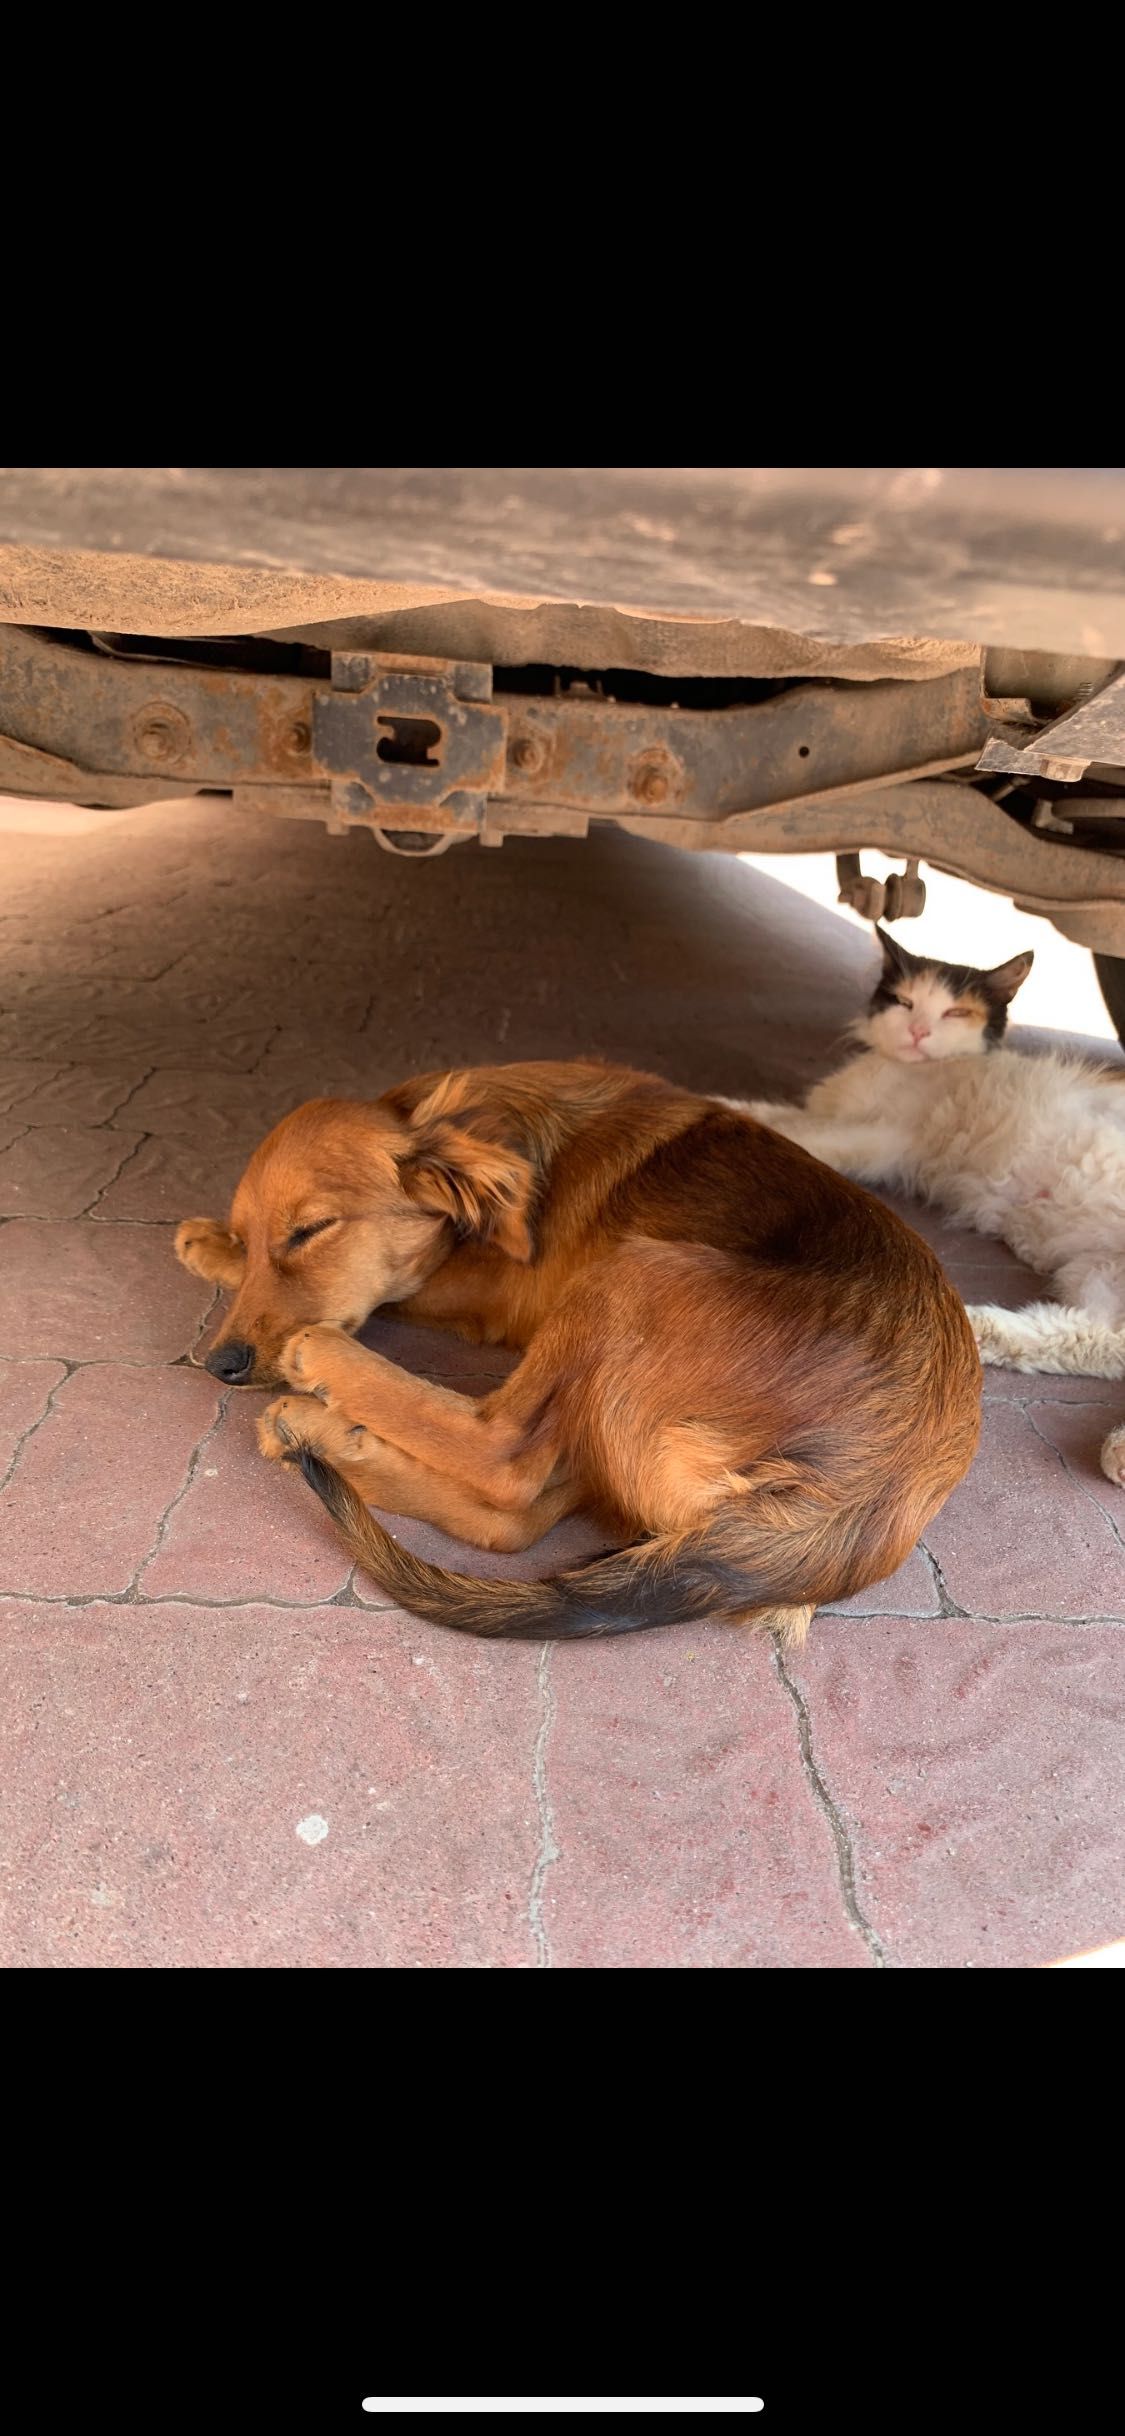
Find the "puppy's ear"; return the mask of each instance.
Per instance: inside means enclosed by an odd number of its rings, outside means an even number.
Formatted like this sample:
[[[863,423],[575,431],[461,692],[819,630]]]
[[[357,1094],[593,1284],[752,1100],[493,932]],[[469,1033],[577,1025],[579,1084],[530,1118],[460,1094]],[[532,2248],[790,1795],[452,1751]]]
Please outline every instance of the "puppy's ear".
[[[1009,1003],[1030,972],[1034,959],[1034,951],[1024,951],[1001,965],[986,972],[983,976],[989,994]]]
[[[413,1145],[399,1158],[399,1175],[404,1193],[420,1209],[449,1218],[463,1237],[489,1242],[512,1259],[527,1265],[534,1255],[531,1219],[536,1180],[532,1165],[518,1153],[480,1139],[447,1119],[427,1118],[423,1113]]]

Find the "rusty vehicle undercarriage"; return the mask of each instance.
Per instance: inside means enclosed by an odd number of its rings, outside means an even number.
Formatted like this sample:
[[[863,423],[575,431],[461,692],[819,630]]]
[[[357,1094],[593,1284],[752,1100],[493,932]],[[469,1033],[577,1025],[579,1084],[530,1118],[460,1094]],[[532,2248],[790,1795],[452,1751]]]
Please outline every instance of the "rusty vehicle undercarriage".
[[[425,857],[467,841],[498,848],[509,835],[584,835],[592,819],[693,850],[836,853],[842,897],[867,915],[908,916],[925,901],[920,859],[1006,895],[1095,951],[1110,1012],[1125,1026],[1125,472],[760,471],[754,470],[0,469],[0,792],[111,808],[219,791],[241,807],[370,832],[387,852]],[[885,883],[862,873],[864,847],[905,861]]]

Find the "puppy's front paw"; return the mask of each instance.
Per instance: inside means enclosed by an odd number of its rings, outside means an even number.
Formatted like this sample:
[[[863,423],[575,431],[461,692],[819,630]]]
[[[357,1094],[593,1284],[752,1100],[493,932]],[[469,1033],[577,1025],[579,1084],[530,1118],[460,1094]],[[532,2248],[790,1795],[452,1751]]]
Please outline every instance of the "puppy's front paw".
[[[319,1324],[300,1330],[287,1340],[282,1349],[278,1365],[282,1374],[291,1384],[300,1388],[308,1395],[327,1401],[333,1392],[334,1371],[338,1369],[341,1348],[350,1348],[351,1341],[343,1330],[327,1324]]]
[[[312,1444],[312,1432],[323,1417],[319,1404],[312,1397],[296,1395],[276,1399],[257,1420],[257,1433],[260,1450],[268,1461],[294,1462],[302,1445]]]
[[[209,1281],[234,1287],[238,1282],[244,1265],[244,1251],[229,1229],[208,1218],[191,1218],[179,1223],[173,1241],[174,1253],[185,1268]]]
[[[216,1230],[215,1222],[206,1218],[189,1218],[180,1223],[173,1238],[173,1246],[176,1256],[185,1267],[199,1274],[204,1273],[200,1263],[213,1243]]]

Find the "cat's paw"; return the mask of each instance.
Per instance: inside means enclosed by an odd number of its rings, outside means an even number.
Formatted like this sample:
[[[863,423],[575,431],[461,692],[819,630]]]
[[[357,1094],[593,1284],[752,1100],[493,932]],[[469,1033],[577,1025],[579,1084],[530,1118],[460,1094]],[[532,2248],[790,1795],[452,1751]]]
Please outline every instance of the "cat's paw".
[[[1011,1315],[998,1306],[968,1307],[967,1314],[982,1363],[989,1364],[1013,1365],[1015,1357],[1011,1326]]]
[[[1120,1424],[1109,1432],[1102,1445],[1100,1453],[1101,1468],[1106,1477],[1115,1485],[1125,1488],[1125,1424]]]

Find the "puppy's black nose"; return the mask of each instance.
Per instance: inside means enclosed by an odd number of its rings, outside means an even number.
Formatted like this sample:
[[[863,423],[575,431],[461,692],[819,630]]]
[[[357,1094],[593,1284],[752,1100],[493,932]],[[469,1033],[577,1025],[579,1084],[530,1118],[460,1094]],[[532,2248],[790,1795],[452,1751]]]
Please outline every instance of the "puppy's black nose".
[[[243,1383],[248,1377],[253,1367],[254,1351],[250,1345],[236,1341],[228,1341],[212,1349],[205,1361],[205,1366],[211,1374],[228,1384]]]

